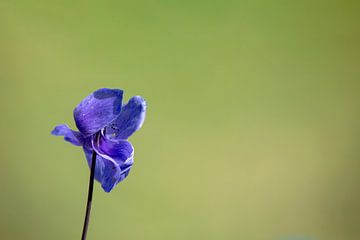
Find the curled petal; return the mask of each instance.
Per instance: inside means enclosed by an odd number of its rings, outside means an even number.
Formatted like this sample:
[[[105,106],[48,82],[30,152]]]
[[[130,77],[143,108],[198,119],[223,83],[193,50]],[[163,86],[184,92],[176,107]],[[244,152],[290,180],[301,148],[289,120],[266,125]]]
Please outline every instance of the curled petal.
[[[133,156],[131,156],[127,161],[122,164],[119,165],[119,166],[121,170],[121,172],[120,177],[119,177],[117,182],[116,183],[116,184],[124,180],[128,175],[133,164],[134,160],[133,161]]]
[[[110,140],[105,137],[102,133],[98,133],[98,134],[93,136],[92,143],[93,148],[97,153],[99,155],[111,161],[115,161],[116,163],[121,165],[122,164],[126,163],[128,160],[133,158],[134,150],[134,149],[131,143],[125,140],[113,141]]]
[[[73,113],[76,124],[81,133],[85,136],[89,136],[97,132],[115,120],[119,115],[121,110],[121,106],[123,91],[119,89],[111,89],[103,88],[94,92],[88,96],[75,108]]]
[[[66,124],[61,124],[63,125],[59,125],[54,128],[51,133],[52,134],[56,136],[64,136],[64,140],[69,142],[73,144],[73,145],[80,146],[84,143],[84,139],[81,133],[70,129]]]
[[[146,113],[146,101],[142,97],[138,96],[133,96],[128,102],[125,106],[123,106],[120,114],[118,118],[107,127],[105,128],[105,132],[106,138],[114,140],[119,140],[123,139],[123,140],[128,138],[143,125]]]
[[[100,183],[105,192],[110,192],[116,185],[127,177],[131,168],[133,163],[132,159],[126,163],[122,164],[118,164],[114,161],[112,161],[97,154],[96,160],[95,171],[95,179]],[[91,167],[92,155],[92,149],[84,147],[84,151],[88,162],[89,168]]]

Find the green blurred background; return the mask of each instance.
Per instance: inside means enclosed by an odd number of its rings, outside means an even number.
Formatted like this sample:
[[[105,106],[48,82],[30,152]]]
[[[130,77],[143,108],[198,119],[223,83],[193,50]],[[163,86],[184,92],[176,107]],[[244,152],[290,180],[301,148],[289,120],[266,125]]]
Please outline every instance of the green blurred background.
[[[360,81],[360,3],[356,1],[212,1],[199,0],[165,1],[25,1],[1,0],[0,5],[0,129],[2,134],[0,149],[0,239],[80,239],[84,213],[89,171],[82,150],[49,134],[56,124],[67,123],[73,127],[72,110],[89,92],[102,87],[125,89],[125,100],[134,95],[143,95],[148,101],[147,119],[142,129],[130,139],[135,147],[135,164],[128,178],[107,195],[96,183],[89,239],[156,240],[168,239],[251,240],[272,239],[276,240],[359,239],[360,235]]]

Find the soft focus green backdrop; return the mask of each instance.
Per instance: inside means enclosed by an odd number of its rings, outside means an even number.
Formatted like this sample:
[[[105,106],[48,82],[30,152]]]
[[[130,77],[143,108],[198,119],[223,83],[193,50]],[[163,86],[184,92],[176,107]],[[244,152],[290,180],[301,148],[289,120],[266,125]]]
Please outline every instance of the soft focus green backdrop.
[[[1,0],[0,5],[0,106],[1,110],[0,171],[0,239],[59,240],[80,238],[84,212],[89,171],[81,150],[49,134],[56,124],[67,123],[73,127],[72,111],[82,98],[101,86],[125,89],[125,100],[134,95],[143,95],[148,101],[147,118],[143,128],[130,139],[135,147],[135,164],[129,177],[108,195],[96,183],[89,239],[150,240],[182,240],[186,239],[227,240],[294,240],[354,240],[360,238],[360,16],[360,3],[356,1],[225,1],[186,0],[179,1],[25,1]]]

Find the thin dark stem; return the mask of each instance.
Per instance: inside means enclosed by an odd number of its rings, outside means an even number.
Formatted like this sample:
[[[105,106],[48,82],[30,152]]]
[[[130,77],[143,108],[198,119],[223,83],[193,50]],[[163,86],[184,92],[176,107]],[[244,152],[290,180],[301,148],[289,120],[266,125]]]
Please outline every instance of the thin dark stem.
[[[90,216],[92,201],[93,190],[94,178],[95,169],[96,161],[96,156],[97,156],[95,151],[94,150],[92,154],[91,169],[89,183],[88,195],[87,202],[86,212],[85,216],[84,223],[81,240],[86,240],[88,227]]]

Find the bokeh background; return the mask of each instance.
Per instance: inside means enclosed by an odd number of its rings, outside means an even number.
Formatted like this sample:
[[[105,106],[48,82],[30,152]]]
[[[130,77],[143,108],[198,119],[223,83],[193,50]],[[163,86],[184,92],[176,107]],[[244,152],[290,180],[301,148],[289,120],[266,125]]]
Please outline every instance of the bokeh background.
[[[147,119],[142,129],[130,139],[135,147],[135,164],[128,178],[108,195],[96,184],[88,239],[152,240],[181,239],[233,240],[237,239],[312,240],[360,239],[360,105],[360,5],[358,1],[207,1],[203,0],[163,1],[33,1],[1,0],[0,5],[0,133],[0,239],[80,239],[84,213],[89,171],[81,150],[49,134],[56,124],[67,123],[73,127],[72,110],[89,92],[102,87],[125,89],[125,100],[134,95],[143,95],[148,101]]]

